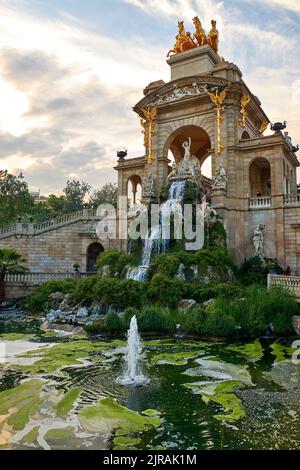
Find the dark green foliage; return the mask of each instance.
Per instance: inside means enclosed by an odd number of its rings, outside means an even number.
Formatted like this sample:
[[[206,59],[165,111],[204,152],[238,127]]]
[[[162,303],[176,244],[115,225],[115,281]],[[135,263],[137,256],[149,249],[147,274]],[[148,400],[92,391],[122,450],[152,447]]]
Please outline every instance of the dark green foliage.
[[[160,203],[161,203],[165,202],[168,198],[169,189],[168,186],[165,185],[161,187],[160,194],[159,193]]]
[[[180,257],[180,256],[174,254],[170,254],[164,253],[157,256],[156,256],[153,262],[153,267],[154,269],[157,273],[165,275],[169,277],[173,277],[177,272],[181,262]]]
[[[137,318],[139,329],[142,332],[153,332],[174,333],[176,330],[176,326],[179,321],[179,316],[177,312],[168,308],[157,306],[150,306],[150,305],[138,310],[130,308],[126,309],[123,316],[123,321],[128,330],[131,318],[135,315]]]
[[[155,274],[152,279],[147,291],[147,296],[149,301],[157,303],[161,305],[173,306],[177,305],[177,304],[182,297],[183,289],[180,289],[180,281],[173,280],[162,274]]]
[[[114,311],[110,311],[112,312],[107,313],[105,321],[105,326],[108,331],[112,333],[115,333],[125,331],[125,326],[124,322],[120,316]]]
[[[81,280],[77,282],[76,287],[72,292],[71,300],[74,305],[80,303],[92,302],[94,299],[94,288],[96,284],[96,283],[99,278],[95,275],[96,276],[90,276]]]
[[[225,337],[232,336],[235,332],[235,321],[232,315],[229,315],[215,307],[214,304],[206,309],[197,306],[190,311],[185,312],[184,316],[183,325],[184,330],[188,333],[196,334],[206,336],[214,336]]]
[[[227,235],[223,224],[219,221],[215,222],[212,226],[206,230],[206,234],[205,247],[210,249],[215,248],[226,250],[227,248]]]
[[[54,281],[50,281],[41,285],[36,289],[34,293],[30,295],[25,299],[24,304],[27,309],[32,312],[41,312],[46,306],[48,299],[49,295],[56,292],[61,292],[66,294],[72,292],[76,289],[79,282],[71,279],[65,279],[67,280]]]
[[[110,278],[106,278],[104,279],[99,279],[98,278],[93,290],[93,299],[98,301],[104,304],[111,305],[116,308],[137,307],[141,306],[145,298],[145,285],[136,281],[130,280],[121,280]]]
[[[25,182],[22,174],[16,176],[9,174],[6,170],[0,174],[0,225],[1,227],[15,223],[18,217],[22,217],[30,213],[34,205],[32,196],[30,195],[27,183]]]
[[[99,190],[94,191],[90,199],[90,204],[95,210],[100,206],[98,205],[104,204],[104,203],[113,205],[115,208],[117,205],[118,193],[118,189],[117,184],[113,183],[107,183]]]
[[[99,333],[107,331],[105,318],[102,319],[96,320],[94,321],[90,324],[86,324],[84,327],[85,331],[90,335],[95,335]]]
[[[238,280],[241,283],[245,285],[255,284],[266,285],[267,283],[267,279],[268,269],[259,256],[254,257],[250,257],[244,260],[243,264],[240,267],[237,272]]]
[[[143,245],[141,238],[137,239],[138,240],[129,239],[128,244],[128,253],[130,256],[134,264],[137,265],[139,264],[142,257]]]
[[[185,189],[184,200],[186,204],[190,204],[198,202],[199,196],[199,189],[197,184],[193,182],[189,181],[187,181],[185,187]]]
[[[97,260],[97,268],[100,269],[104,266],[110,266],[111,275],[114,276],[118,273],[120,277],[124,272],[125,266],[134,264],[134,258],[122,251],[114,249],[110,249],[101,253]]]

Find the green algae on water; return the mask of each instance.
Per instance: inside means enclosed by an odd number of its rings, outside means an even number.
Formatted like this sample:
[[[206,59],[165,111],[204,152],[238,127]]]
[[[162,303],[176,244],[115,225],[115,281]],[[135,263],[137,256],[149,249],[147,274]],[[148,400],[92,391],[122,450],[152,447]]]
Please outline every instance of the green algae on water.
[[[67,416],[69,412],[73,409],[74,405],[74,404],[78,398],[81,392],[82,391],[78,388],[73,388],[68,391],[58,403],[55,407],[56,412],[57,416]]]
[[[241,401],[233,392],[234,392],[235,387],[244,385],[240,382],[236,381],[226,381],[222,382],[200,382],[185,384],[185,387],[192,390],[196,394],[200,394],[204,402],[207,403],[211,401],[221,405],[228,414],[218,414],[214,415],[214,418],[221,421],[234,422],[242,418],[246,413]]]
[[[135,411],[130,410],[122,405],[118,404],[116,400],[112,398],[102,398],[93,406],[88,406],[80,410],[79,415],[79,419],[81,424],[86,430],[94,432],[100,432],[104,434],[112,433],[116,429],[116,436],[125,436],[129,434],[143,432],[158,427],[162,421],[158,418],[145,416]]]
[[[113,443],[113,450],[137,450],[136,446],[140,444],[142,440],[138,438],[134,438],[126,436],[127,437],[121,436],[119,436],[114,438]]]
[[[0,393],[0,415],[6,415],[7,417],[5,420],[10,427],[15,431],[20,431],[25,427],[31,417],[35,415],[41,402],[40,395],[43,383],[38,380],[31,380],[20,385],[12,389],[6,390]]]
[[[270,345],[272,355],[276,357],[275,362],[276,363],[284,362],[290,360],[293,354],[297,349],[298,348],[292,348],[279,342],[274,343]]]
[[[9,341],[28,340],[33,338],[37,335],[34,334],[22,333],[3,333],[1,334],[0,335],[0,341]]]
[[[187,364],[188,361],[197,357],[200,355],[206,353],[202,350],[199,350],[195,351],[187,351],[172,353],[163,353],[157,354],[151,357],[151,363],[159,365],[167,364],[172,365],[177,365],[179,366]]]
[[[73,433],[74,429],[70,426],[65,428],[51,429],[49,430],[44,437],[46,441],[65,440],[73,437]]]
[[[255,342],[254,342],[239,346],[235,345],[231,345],[226,347],[225,349],[229,351],[236,352],[242,355],[247,357],[250,361],[255,362],[259,360],[263,357],[263,349],[259,340],[258,338]]]

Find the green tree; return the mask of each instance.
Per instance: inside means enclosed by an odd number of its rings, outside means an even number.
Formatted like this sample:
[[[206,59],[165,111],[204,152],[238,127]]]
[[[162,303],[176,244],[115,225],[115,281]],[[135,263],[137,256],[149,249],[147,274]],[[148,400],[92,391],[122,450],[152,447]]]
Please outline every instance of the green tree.
[[[90,203],[93,208],[96,209],[100,204],[107,203],[114,205],[116,208],[117,204],[118,190],[117,184],[113,183],[106,183],[101,189],[94,191],[90,199]]]
[[[66,211],[69,212],[77,211],[83,208],[86,198],[90,192],[91,186],[87,183],[83,181],[81,182],[77,180],[67,180],[67,186],[63,190],[65,195],[66,203]]]
[[[0,300],[5,300],[5,275],[8,273],[12,274],[26,272],[27,270],[21,263],[25,261],[22,257],[16,250],[4,247],[5,248],[0,248]]]
[[[3,226],[11,224],[15,222],[18,216],[22,216],[31,213],[33,208],[34,202],[33,198],[29,192],[27,183],[25,182],[22,174],[15,176],[10,174],[6,171],[1,173],[0,182],[0,226]]]

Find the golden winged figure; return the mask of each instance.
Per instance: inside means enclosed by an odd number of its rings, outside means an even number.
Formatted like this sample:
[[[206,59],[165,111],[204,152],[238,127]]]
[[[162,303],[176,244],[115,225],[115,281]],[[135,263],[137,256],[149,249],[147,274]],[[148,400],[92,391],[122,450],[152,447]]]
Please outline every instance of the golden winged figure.
[[[155,107],[153,108],[149,108],[148,110],[146,109],[142,109],[142,111],[145,117],[148,122],[152,122],[156,117],[157,113],[157,109]]]
[[[226,88],[220,93],[216,92],[215,94],[208,91],[207,92],[211,100],[216,106],[218,108],[220,108],[222,105],[226,97],[227,92],[227,88]]]
[[[242,99],[241,100],[241,105],[242,109],[246,109],[244,108],[250,103],[251,99],[252,98],[248,95],[243,95]]]

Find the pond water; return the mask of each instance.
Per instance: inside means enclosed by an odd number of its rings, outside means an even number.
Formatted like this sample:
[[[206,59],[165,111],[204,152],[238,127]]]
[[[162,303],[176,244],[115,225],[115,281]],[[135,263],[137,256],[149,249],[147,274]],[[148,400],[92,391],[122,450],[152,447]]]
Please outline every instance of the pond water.
[[[300,449],[300,370],[296,347],[292,348],[293,342],[268,339],[244,342],[227,342],[192,340],[183,338],[143,339],[143,374],[151,380],[140,387],[123,386],[116,381],[123,371],[126,342],[123,338],[89,340],[84,337],[59,337],[58,333],[42,334],[39,329],[41,320],[27,317],[21,311],[0,312],[0,347],[4,345],[9,352],[6,362],[0,363],[0,448],[17,449],[179,449]]]

